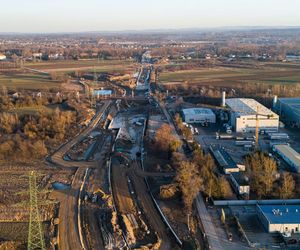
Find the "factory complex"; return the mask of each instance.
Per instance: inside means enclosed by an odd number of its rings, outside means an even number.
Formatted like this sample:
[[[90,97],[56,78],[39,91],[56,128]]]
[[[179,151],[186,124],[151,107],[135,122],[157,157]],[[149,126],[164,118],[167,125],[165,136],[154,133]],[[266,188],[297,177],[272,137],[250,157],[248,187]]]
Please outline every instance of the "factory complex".
[[[293,127],[300,127],[300,98],[281,98],[277,99],[276,95],[274,98],[273,105],[274,110],[278,113],[281,119],[285,124],[290,126]]]
[[[236,132],[254,132],[256,128],[257,122],[257,118],[258,120],[259,131],[265,130],[266,131],[272,130],[270,131],[277,131],[279,126],[279,116],[258,102],[253,99],[243,98],[232,98],[226,100],[226,106],[231,110],[230,117],[231,126],[232,125]]]

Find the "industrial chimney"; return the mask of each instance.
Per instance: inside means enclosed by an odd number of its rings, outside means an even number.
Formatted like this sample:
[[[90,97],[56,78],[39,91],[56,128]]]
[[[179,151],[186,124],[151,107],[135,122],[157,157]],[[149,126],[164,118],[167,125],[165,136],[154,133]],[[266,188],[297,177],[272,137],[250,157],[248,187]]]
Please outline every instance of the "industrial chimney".
[[[277,95],[274,95],[273,100],[273,108],[275,108],[277,103],[278,99]]]
[[[225,104],[226,100],[226,93],[224,90],[222,93],[222,99],[221,106],[224,107],[226,106],[226,102]]]

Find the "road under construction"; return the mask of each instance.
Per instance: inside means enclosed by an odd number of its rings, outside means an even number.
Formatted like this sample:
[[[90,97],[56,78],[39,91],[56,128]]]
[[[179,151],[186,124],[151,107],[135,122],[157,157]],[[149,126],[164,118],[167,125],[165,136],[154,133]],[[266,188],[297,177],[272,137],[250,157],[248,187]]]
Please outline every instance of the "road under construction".
[[[124,99],[124,97],[117,100],[115,98],[98,100],[96,107],[96,114],[87,126],[76,136],[61,146],[51,155],[47,157],[49,164],[55,168],[68,170],[73,172],[73,178],[70,188],[56,193],[55,198],[59,201],[57,249],[115,249],[151,246],[156,249],[171,249],[175,244],[152,199],[145,181],[146,177],[170,176],[174,173],[153,173],[144,171],[142,166],[143,138],[147,121],[146,111],[150,102],[144,97],[138,96]],[[87,158],[75,159],[68,157],[70,151],[87,138],[94,138],[95,133],[99,134],[89,154],[98,154],[92,160]],[[121,120],[116,127],[106,128],[108,115],[112,116],[112,124],[120,116]],[[93,190],[105,190],[99,193],[95,204]],[[113,109],[119,111],[110,114]]]

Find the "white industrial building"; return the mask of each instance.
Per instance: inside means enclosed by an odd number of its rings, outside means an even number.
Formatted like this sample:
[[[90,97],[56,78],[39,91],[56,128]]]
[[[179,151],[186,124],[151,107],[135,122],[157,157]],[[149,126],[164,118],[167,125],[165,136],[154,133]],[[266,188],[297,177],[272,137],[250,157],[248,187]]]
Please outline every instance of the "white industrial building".
[[[267,130],[277,131],[279,126],[279,116],[258,102],[253,99],[243,98],[232,98],[226,100],[226,105],[231,109],[230,120],[232,125],[236,132],[255,132],[256,128],[256,117],[258,113],[259,127],[259,131],[264,130],[269,131]]]
[[[284,145],[278,144],[280,145],[274,145],[272,150],[282,157],[285,162],[289,164],[289,165],[292,169],[293,170],[297,172],[300,172],[300,154],[288,145]]]
[[[204,122],[211,123],[216,123],[216,116],[214,113],[211,109],[203,108],[189,108],[187,109],[183,109],[182,112],[183,118],[186,123],[206,123]]]
[[[258,216],[265,229],[270,233],[278,232],[283,233],[289,232],[290,233],[300,233],[300,205],[257,205]]]

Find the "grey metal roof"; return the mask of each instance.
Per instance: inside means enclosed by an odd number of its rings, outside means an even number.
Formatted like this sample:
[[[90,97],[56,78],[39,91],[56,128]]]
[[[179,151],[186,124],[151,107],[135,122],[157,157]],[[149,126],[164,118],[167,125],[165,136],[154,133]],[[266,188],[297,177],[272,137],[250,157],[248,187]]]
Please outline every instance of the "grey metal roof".
[[[265,216],[271,225],[272,224],[300,224],[300,204],[298,205],[257,205],[258,207]]]
[[[232,158],[225,149],[224,149],[218,145],[218,146],[215,145],[211,145],[210,148],[211,151],[216,160],[220,167],[221,167],[225,169],[238,169],[238,167],[234,160]]]
[[[183,109],[182,111],[185,115],[189,115],[204,114],[214,114],[212,110],[211,109],[203,108],[190,108],[186,109]]]
[[[280,145],[275,145],[273,146],[276,151],[283,155],[287,158],[292,162],[293,162],[294,166],[296,166],[300,168],[300,154],[291,147],[288,145],[282,145],[278,144]]]
[[[230,99],[226,99],[226,105],[229,106],[232,111],[240,114],[241,115],[256,115],[258,110],[260,114],[269,115],[271,115],[275,117],[278,117],[278,115],[273,112],[269,109],[264,106],[255,100],[254,99],[246,98],[232,98]]]

